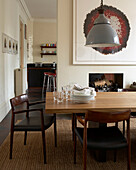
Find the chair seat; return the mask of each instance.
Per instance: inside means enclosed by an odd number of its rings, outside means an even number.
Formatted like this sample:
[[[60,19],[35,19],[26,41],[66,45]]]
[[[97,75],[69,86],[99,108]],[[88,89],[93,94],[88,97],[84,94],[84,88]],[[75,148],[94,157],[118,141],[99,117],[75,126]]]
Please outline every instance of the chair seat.
[[[131,112],[130,116],[132,117],[136,117],[136,112]]]
[[[41,131],[41,120],[40,116],[38,117],[32,117],[26,118],[20,121],[20,122],[16,124],[15,123],[14,130],[18,131],[22,131],[26,130],[29,131]],[[44,115],[44,128],[45,130],[49,128],[55,120],[55,116],[48,116]]]
[[[85,113],[78,113],[75,115],[85,117]]]
[[[122,148],[127,146],[127,142],[125,138],[121,132],[118,128],[114,126],[115,127],[98,128],[87,128],[87,134],[90,134],[88,135],[87,136],[87,148],[94,149],[117,149]],[[75,132],[79,138],[80,141],[83,145],[83,132],[84,130],[85,129],[77,127],[79,128],[75,128]]]
[[[44,72],[45,77],[47,75],[51,75],[56,76],[56,73],[46,72]]]

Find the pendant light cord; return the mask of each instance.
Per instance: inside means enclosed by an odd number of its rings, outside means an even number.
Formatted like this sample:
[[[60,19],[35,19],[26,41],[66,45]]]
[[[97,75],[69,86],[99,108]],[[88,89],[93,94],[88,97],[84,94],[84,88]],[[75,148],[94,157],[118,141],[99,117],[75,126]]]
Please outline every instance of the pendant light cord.
[[[99,13],[99,14],[103,14],[104,13],[103,4],[103,0],[101,0],[100,8],[98,9]]]
[[[103,0],[101,0],[101,8],[103,8]]]

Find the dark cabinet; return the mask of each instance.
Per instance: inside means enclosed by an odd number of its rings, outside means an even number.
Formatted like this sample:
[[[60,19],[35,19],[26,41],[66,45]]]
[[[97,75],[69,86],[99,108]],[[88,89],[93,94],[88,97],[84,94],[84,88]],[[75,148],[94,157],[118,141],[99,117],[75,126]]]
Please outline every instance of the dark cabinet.
[[[56,64],[54,68],[53,65],[54,64],[48,64],[44,65],[41,67],[35,67],[34,63],[33,65],[28,64],[27,67],[27,76],[28,86],[29,90],[31,88],[42,88],[43,84],[44,72],[47,72],[56,73]]]

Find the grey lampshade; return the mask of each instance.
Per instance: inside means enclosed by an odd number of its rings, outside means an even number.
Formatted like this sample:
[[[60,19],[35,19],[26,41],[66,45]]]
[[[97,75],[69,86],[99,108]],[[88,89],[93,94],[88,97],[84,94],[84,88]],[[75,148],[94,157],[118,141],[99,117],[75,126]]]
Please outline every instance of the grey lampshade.
[[[90,31],[89,32],[86,39],[86,46],[95,47],[108,47],[119,46],[120,44],[118,36],[114,29],[112,27],[110,23],[107,18],[106,18],[104,14],[99,14],[98,18],[95,20],[94,25]]]

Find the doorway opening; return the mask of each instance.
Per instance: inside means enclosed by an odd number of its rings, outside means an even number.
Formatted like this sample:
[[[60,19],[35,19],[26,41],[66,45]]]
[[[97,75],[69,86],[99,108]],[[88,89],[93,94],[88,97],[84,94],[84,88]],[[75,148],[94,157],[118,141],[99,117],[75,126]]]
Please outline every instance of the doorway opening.
[[[20,20],[20,68],[24,68],[24,25],[21,19]]]

